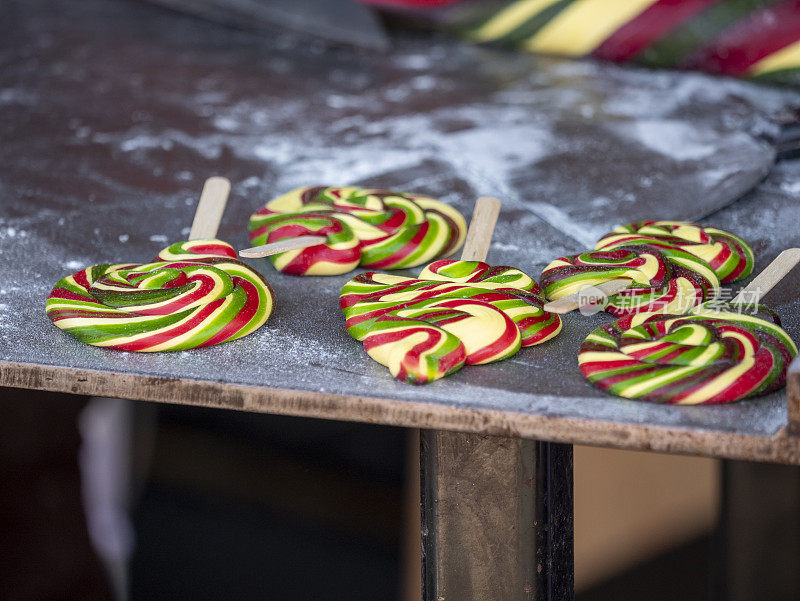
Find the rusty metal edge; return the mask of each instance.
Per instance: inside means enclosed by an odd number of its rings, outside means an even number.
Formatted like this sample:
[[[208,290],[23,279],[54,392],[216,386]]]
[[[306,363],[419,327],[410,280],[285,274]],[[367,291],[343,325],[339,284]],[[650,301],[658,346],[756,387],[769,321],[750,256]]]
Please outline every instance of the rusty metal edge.
[[[428,428],[606,447],[800,465],[800,437],[790,435],[784,427],[773,436],[752,436],[699,429],[674,428],[481,409],[470,409],[416,402],[251,386],[210,381],[177,379],[24,363],[0,361],[0,386],[122,398],[246,411],[430,429]],[[800,372],[795,371],[793,376],[796,386],[800,388]]]
[[[786,432],[789,436],[800,437],[800,356],[797,356],[790,365],[787,375],[787,415],[788,423],[786,428]]]

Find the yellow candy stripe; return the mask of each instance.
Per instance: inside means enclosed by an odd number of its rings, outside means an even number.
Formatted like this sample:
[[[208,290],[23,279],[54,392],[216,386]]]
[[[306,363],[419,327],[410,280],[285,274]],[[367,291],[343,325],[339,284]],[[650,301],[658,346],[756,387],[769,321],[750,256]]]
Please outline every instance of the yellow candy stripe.
[[[591,53],[611,34],[629,20],[634,18],[658,0],[576,0],[522,45],[526,50],[571,56],[580,56]]]

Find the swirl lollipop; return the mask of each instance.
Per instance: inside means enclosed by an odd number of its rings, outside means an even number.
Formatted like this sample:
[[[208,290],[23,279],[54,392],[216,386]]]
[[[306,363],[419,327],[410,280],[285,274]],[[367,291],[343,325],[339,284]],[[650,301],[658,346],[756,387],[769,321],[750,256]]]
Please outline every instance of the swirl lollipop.
[[[466,364],[482,364],[497,361],[513,355],[522,347],[541,343],[557,335],[561,328],[560,317],[543,311],[544,300],[536,283],[519,269],[503,266],[493,267],[481,261],[467,260],[441,260],[428,265],[416,279],[367,271],[344,285],[340,298],[348,332],[363,343],[366,351],[373,359],[386,366],[397,379],[416,384],[424,384],[448,375]],[[464,256],[484,255],[489,243],[486,239],[483,252],[472,252],[471,248],[482,246],[478,239],[475,244],[467,243]],[[477,231],[475,224],[483,221],[480,217],[486,205],[479,204],[470,232]],[[488,233],[489,238],[496,216],[495,211]]]
[[[745,303],[748,296],[765,294],[800,261],[800,249],[789,249],[781,254],[730,303],[712,302],[702,304],[684,315],[641,313],[628,316],[594,330],[582,344],[578,358],[581,371],[590,382],[603,390],[626,398],[670,404],[703,404],[726,403],[770,392],[784,386],[788,366],[797,353],[796,345],[781,327],[777,314],[763,304]]]
[[[84,269],[58,281],[47,299],[45,312],[55,325],[84,343],[120,350],[137,351],[172,351],[212,345],[240,338],[254,331],[266,322],[274,307],[274,295],[267,281],[259,274],[237,259],[234,249],[225,242],[213,239],[196,239],[171,245],[160,252],[153,262],[144,264],[101,264]],[[214,202],[213,193],[221,189],[210,179],[204,191],[191,234],[215,233],[227,193],[225,186],[221,201]],[[201,215],[210,205],[217,206],[205,217]]]
[[[783,328],[776,314],[760,304],[754,314],[741,313],[734,305],[708,306],[704,304],[683,315],[636,314],[598,328],[589,335],[581,346],[578,358],[581,371],[590,382],[603,390],[622,397],[668,404],[701,404],[726,403],[776,390],[785,384],[787,367],[798,350]]]
[[[746,278],[752,272],[754,261],[752,249],[744,240],[726,231],[689,222],[669,221],[643,221],[620,226],[601,238],[596,245],[596,249],[609,249],[632,244],[648,244],[660,247],[677,247],[706,261],[714,270],[722,284]]]
[[[345,273],[359,265],[377,269],[398,269],[416,266],[452,253],[463,244],[466,227],[463,217],[453,208],[437,200],[419,195],[353,187],[305,187],[290,192],[272,201],[251,216],[248,226],[249,235],[253,243],[261,246],[241,251],[241,256],[254,257],[268,256],[276,269],[284,273],[296,275],[333,275]]]
[[[608,297],[605,310],[619,317],[644,311],[661,311],[667,313],[682,313],[703,302],[718,297],[720,283],[715,271],[705,260],[676,246],[645,244],[625,244],[608,249],[598,250],[559,258],[549,264],[542,273],[540,283],[548,300],[554,301],[577,294],[589,287],[618,281],[622,285]]]

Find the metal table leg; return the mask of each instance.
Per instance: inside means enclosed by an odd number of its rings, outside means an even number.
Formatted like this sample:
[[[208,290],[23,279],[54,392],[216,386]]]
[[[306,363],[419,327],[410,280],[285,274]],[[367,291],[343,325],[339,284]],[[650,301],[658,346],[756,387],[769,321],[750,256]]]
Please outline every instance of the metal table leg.
[[[421,436],[423,567],[423,597],[425,601],[519,601],[526,600],[568,601],[574,598],[573,575],[573,523],[572,446],[484,435],[427,430]]]

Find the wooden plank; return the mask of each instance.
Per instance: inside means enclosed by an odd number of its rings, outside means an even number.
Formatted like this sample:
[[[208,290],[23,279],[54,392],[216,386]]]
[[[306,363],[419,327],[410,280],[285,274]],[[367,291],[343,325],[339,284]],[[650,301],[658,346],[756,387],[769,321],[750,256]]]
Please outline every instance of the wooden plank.
[[[255,412],[342,420],[420,428],[428,428],[631,449],[800,465],[800,438],[788,435],[784,429],[772,436],[760,436],[677,426],[617,422],[598,419],[566,417],[525,412],[441,405],[411,400],[397,400],[232,384],[209,380],[172,378],[1,361],[0,366],[0,386],[4,386],[220,408]]]

